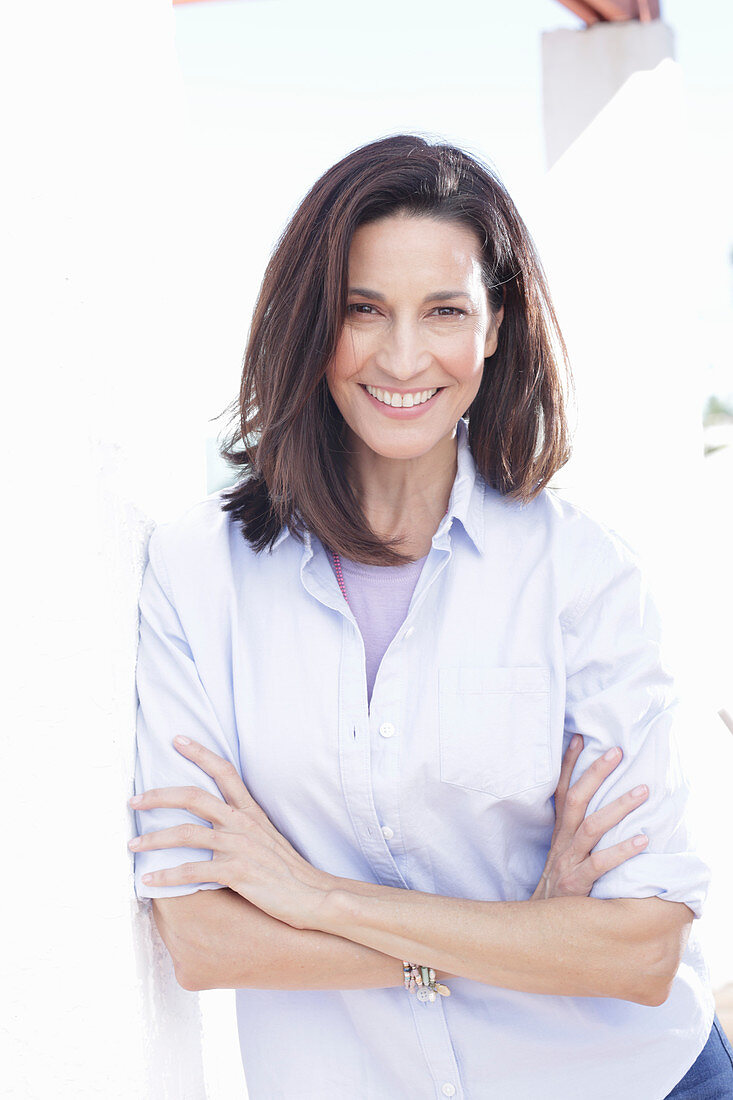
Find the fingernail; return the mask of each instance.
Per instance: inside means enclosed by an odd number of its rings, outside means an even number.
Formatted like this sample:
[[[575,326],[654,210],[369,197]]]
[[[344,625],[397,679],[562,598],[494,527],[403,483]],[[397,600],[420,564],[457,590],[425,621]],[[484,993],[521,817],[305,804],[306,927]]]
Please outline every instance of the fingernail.
[[[140,839],[137,837],[131,839],[128,843],[128,847],[132,849],[138,848],[140,844]]]
[[[642,795],[647,793],[648,788],[644,785],[639,785],[630,792],[633,797],[638,797]]]
[[[617,747],[614,747],[606,752],[603,757],[605,761],[610,761],[617,758],[620,754],[621,750]]]
[[[129,804],[133,806],[139,805],[142,800],[142,795],[137,795],[129,798]]]
[[[648,840],[648,836],[642,834],[633,838],[633,845],[639,848],[647,844]]]
[[[181,745],[186,745],[190,744],[190,739],[184,736],[178,735],[174,739],[174,743]]]
[[[580,736],[576,733],[571,739],[569,747],[572,749],[576,749],[580,744]]]

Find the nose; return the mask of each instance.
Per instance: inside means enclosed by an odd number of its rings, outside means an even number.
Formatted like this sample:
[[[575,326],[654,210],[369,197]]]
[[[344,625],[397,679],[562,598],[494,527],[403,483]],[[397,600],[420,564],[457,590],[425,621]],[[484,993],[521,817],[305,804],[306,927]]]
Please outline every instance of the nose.
[[[418,325],[405,318],[396,320],[385,329],[380,338],[380,342],[376,354],[376,365],[384,373],[398,381],[406,382],[426,372],[432,363],[432,356]]]

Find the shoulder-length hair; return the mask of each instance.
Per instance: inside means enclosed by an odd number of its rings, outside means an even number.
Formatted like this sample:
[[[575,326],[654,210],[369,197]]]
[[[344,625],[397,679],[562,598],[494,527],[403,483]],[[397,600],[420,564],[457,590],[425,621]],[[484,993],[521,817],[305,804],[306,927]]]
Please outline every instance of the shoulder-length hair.
[[[401,540],[382,541],[372,530],[346,477],[345,423],[330,393],[325,375],[346,318],[349,249],[356,227],[396,213],[452,220],[472,229],[481,245],[482,273],[492,312],[505,305],[497,350],[486,362],[479,391],[466,413],[469,445],[479,473],[492,488],[524,503],[535,497],[570,456],[562,374],[569,378],[567,353],[535,246],[504,185],[490,168],[459,148],[413,135],[396,135],[358,147],[325,172],[302,200],[273,250],[255,306],[245,353],[239,398],[233,405],[233,425],[220,453],[231,464],[243,470],[243,479],[224,494],[222,507],[236,518],[245,537],[257,552],[271,546],[285,525],[301,542],[305,527],[329,548],[357,561],[387,565],[412,560],[395,549]]]

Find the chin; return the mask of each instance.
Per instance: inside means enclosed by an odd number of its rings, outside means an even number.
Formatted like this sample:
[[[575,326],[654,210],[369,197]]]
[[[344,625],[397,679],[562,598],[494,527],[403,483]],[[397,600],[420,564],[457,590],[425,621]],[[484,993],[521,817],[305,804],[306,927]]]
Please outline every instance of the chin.
[[[380,456],[388,459],[403,460],[419,458],[431,451],[450,432],[427,432],[422,430],[407,434],[402,427],[400,433],[387,433],[383,435],[372,432],[359,433],[349,428],[349,433],[353,445],[356,449],[365,448]]]

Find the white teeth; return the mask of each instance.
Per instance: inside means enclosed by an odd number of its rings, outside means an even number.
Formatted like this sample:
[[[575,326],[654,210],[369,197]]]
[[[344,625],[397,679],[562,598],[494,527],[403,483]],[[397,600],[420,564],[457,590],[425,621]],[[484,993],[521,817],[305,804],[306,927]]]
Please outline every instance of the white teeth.
[[[433,396],[437,391],[437,389],[427,390],[414,394],[406,394],[403,396],[398,393],[391,393],[385,390],[375,388],[367,385],[366,388],[369,393],[380,401],[392,407],[402,407],[409,408],[422,404]]]

